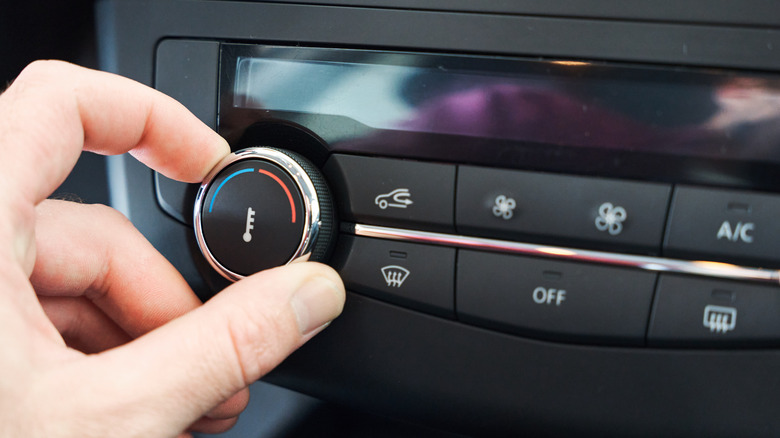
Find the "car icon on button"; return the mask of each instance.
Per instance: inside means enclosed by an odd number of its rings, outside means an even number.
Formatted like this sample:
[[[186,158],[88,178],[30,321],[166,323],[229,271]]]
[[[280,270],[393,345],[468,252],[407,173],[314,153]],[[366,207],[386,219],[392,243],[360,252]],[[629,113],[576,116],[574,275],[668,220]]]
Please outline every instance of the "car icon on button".
[[[399,188],[388,193],[379,195],[375,199],[375,204],[384,210],[389,207],[396,208],[405,208],[409,205],[413,204],[413,202],[410,198],[411,195],[409,189],[405,188]]]

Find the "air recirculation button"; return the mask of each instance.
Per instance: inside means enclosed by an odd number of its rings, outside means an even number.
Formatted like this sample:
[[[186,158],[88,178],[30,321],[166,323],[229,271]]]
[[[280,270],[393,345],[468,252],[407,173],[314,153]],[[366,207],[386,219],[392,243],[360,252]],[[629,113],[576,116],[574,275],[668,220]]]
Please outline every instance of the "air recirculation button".
[[[194,222],[197,242],[203,254],[214,269],[229,280],[237,280],[258,271],[300,260],[322,261],[327,258],[335,233],[332,201],[327,186],[317,168],[303,157],[291,152],[270,148],[259,147],[246,149],[230,154],[206,177],[197,194],[194,210]]]

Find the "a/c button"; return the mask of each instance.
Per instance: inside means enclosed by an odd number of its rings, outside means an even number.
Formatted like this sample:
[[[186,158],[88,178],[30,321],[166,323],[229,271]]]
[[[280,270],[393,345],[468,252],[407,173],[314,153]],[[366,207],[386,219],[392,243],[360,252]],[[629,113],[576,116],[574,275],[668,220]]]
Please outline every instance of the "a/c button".
[[[664,250],[665,255],[674,257],[695,258],[764,266],[780,266],[780,220],[780,196],[738,191],[687,187],[683,186],[676,189],[673,200]]]
[[[486,253],[461,249],[458,255],[456,290],[456,306],[459,319],[465,322],[528,336],[571,342],[643,345],[655,282],[656,274],[635,270],[519,256]]]

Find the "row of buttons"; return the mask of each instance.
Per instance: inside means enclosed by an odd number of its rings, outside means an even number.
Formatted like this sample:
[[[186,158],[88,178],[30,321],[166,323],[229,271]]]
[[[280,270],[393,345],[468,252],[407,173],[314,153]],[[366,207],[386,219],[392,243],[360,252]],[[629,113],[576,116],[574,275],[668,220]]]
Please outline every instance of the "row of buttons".
[[[689,258],[698,258],[752,265],[780,265],[780,223],[775,219],[780,213],[780,196],[736,191],[699,188],[653,183],[441,164],[334,154],[323,169],[340,200],[341,216],[346,221],[462,234],[594,249]]]
[[[344,235],[334,256],[334,265],[340,272],[348,288],[386,301],[471,324],[537,338],[585,343],[662,346],[763,346],[780,344],[780,295],[776,287],[721,280],[696,278],[670,274],[660,274],[634,269],[485,252]]]

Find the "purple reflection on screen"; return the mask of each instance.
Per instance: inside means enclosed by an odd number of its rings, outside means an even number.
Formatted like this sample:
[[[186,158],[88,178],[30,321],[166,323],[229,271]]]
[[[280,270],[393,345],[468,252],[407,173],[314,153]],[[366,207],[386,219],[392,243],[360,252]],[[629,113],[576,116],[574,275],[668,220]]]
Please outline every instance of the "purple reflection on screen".
[[[440,97],[422,105],[413,119],[402,124],[397,128],[419,132],[442,133],[489,138],[514,140],[575,146],[599,145],[603,147],[645,147],[654,143],[654,132],[645,125],[621,114],[583,102],[552,89],[534,88],[511,84],[501,84],[482,88],[476,88]]]
[[[772,78],[730,74],[668,75],[659,80],[653,70],[626,69],[623,77],[619,68],[608,69],[608,74],[587,64],[541,73],[537,70],[522,72],[522,66],[543,64],[517,60],[518,72],[460,71],[408,65],[278,59],[238,58],[234,106],[338,117],[355,122],[343,132],[332,134],[340,149],[365,148],[366,142],[381,141],[401,151],[419,147],[429,140],[411,134],[438,134],[565,146],[605,148],[712,157],[780,161],[780,81]]]

